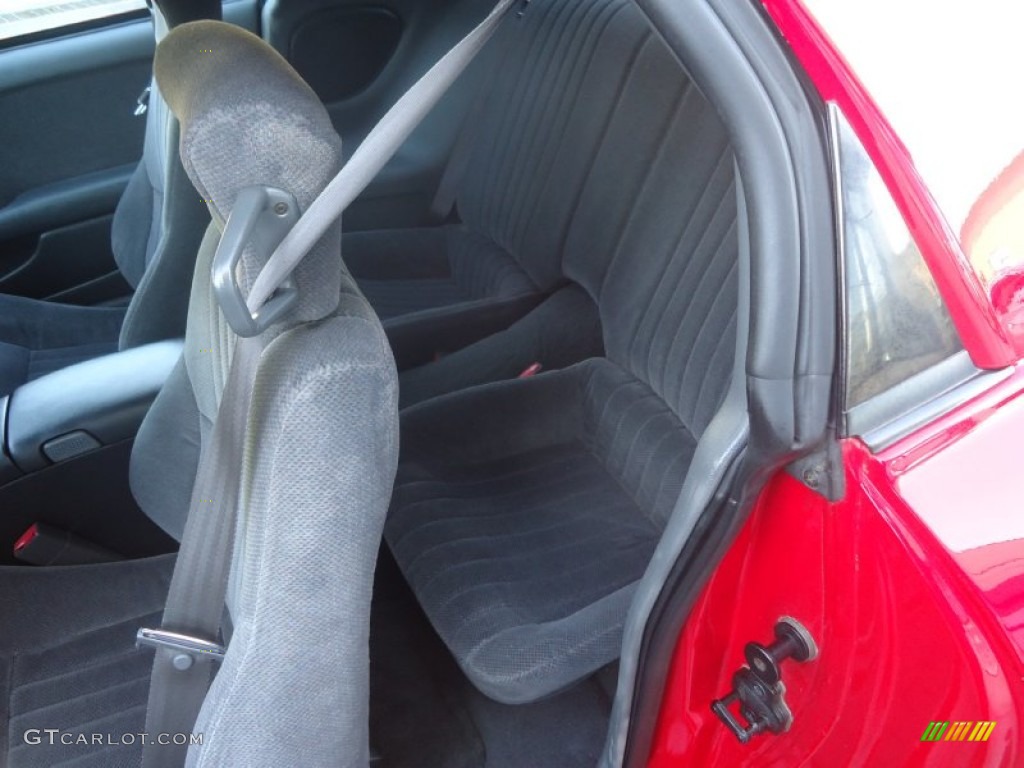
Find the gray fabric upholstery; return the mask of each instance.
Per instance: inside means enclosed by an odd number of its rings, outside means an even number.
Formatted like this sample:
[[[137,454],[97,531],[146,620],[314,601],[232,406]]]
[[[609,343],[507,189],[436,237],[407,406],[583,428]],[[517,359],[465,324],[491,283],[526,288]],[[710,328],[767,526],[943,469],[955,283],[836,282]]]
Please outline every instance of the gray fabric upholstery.
[[[208,202],[216,223],[223,224],[240,189],[255,185],[277,185],[291,193],[304,211],[339,168],[340,140],[330,124],[316,95],[270,46],[252,44],[258,38],[236,26],[195,22],[181,26],[163,42],[154,61],[155,74],[167,101],[181,123],[181,160],[200,196]],[[335,228],[310,251],[293,275],[299,290],[300,302],[281,322],[294,322],[321,319],[337,307],[341,279],[340,228]],[[240,262],[240,287],[246,292],[263,265],[249,248]],[[208,53],[200,48],[216,28],[216,43]],[[266,93],[275,93],[275,98],[267,100]]]
[[[141,282],[147,263],[154,254],[159,235],[153,228],[159,225],[159,217],[156,213],[156,192],[149,167],[150,161],[154,163],[159,154],[159,148],[152,145],[161,112],[166,112],[166,106],[156,90],[151,90],[152,112],[147,119],[146,136],[143,148],[143,158],[136,167],[115,210],[111,228],[111,248],[117,266],[125,280],[134,288]]]
[[[155,257],[162,237],[163,219],[162,210],[170,169],[166,168],[168,149],[176,153],[177,135],[176,122],[154,81],[150,86],[150,92],[147,104],[145,137],[143,149],[143,157],[132,176],[115,212],[111,233],[111,246],[118,269],[133,288],[137,287],[143,278],[147,267]],[[197,197],[188,185],[189,199]]]
[[[345,259],[361,288],[384,322],[400,370],[417,367],[502,330],[536,305],[544,296],[510,255],[486,237],[460,224],[443,227],[349,233],[344,239]]]
[[[125,314],[124,308],[80,307],[0,294],[0,396],[8,394],[21,384],[68,365],[116,350],[118,334]]]
[[[383,328],[339,260],[340,226],[335,226],[298,270],[297,281],[304,295],[293,312],[267,331],[256,377],[242,472],[238,522],[228,599],[233,629],[227,652],[194,728],[204,742],[189,749],[187,766],[364,766],[368,764],[368,633],[373,572],[397,462],[397,374]],[[156,70],[183,124],[182,152],[193,181],[213,203],[215,216],[196,260],[184,358],[167,383],[134,443],[132,484],[141,506],[169,531],[180,533],[187,502],[163,503],[163,496],[187,499],[204,431],[218,408],[234,338],[213,302],[210,269],[221,225],[241,187],[259,183],[292,192],[304,209],[340,165],[340,145],[324,108],[282,59],[256,37],[220,23],[195,23],[171,32],[157,51]],[[0,571],[0,596],[6,607],[43,606],[31,621],[5,623],[0,631],[0,684],[12,718],[5,734],[38,722],[74,732],[137,733],[143,728],[151,655],[128,650],[140,623],[155,624],[167,590],[171,561],[166,559],[68,569]],[[16,765],[138,765],[139,748],[101,745],[47,748],[9,743],[3,753]],[[243,285],[249,284],[261,265],[251,249],[239,266]],[[246,121],[248,132],[217,130],[230,118]],[[192,60],[204,49],[221,53],[196,66]],[[253,79],[231,79],[240,69]]]
[[[176,540],[181,540],[191,492],[197,469],[201,440],[200,414],[184,361],[180,360],[170,375],[147,414],[136,437],[137,449],[133,450],[129,471],[130,488],[137,502],[150,518]]]
[[[112,248],[118,268],[134,290],[119,337],[119,349],[183,335],[195,256],[203,232],[210,219],[209,213],[185,174],[178,155],[178,125],[154,81],[149,97],[143,157],[117,208],[112,226]]]
[[[570,278],[593,294],[616,252],[630,253],[631,245],[613,240],[647,228],[622,217],[644,209],[630,204],[628,193],[656,196],[661,188],[656,182],[638,188],[654,155],[671,151],[664,144],[704,101],[670,83],[680,70],[640,13],[620,0],[536,4],[520,17],[507,20],[481,65],[490,73],[472,131],[467,169],[456,185],[455,201],[462,225],[397,232],[354,233],[346,236],[346,248],[364,255],[350,267],[374,305],[385,314],[401,370],[410,390],[453,391],[461,379],[428,364],[431,357],[409,358],[406,346],[446,354],[504,329],[498,324],[487,325],[477,337],[459,337],[433,319],[436,313],[466,308],[465,323],[472,324],[483,303],[501,301],[493,286],[469,295],[448,273],[430,272],[428,266],[445,262],[433,252],[449,230],[471,233],[488,251],[468,255],[484,265],[495,250],[513,261],[540,294],[550,293]],[[508,314],[506,326],[522,318],[533,306],[519,304],[520,315]],[[593,347],[585,343],[576,357],[560,357],[565,362],[581,361]],[[668,205],[653,205],[662,216],[673,215]],[[714,144],[696,142],[701,151],[714,152]]]
[[[373,571],[397,459],[397,375],[383,329],[339,259],[340,226],[335,225],[294,272],[300,293],[299,305],[265,334],[266,346],[256,379],[241,489],[242,500],[228,599],[234,630],[226,657],[195,725],[205,736],[203,746],[190,748],[187,765],[365,765],[368,761],[368,633]],[[185,365],[198,413],[200,434],[210,426],[221,396],[234,337],[213,302],[209,268],[219,229],[240,189],[258,183],[292,192],[303,211],[340,166],[340,142],[321,103],[283,60],[255,36],[228,25],[199,22],[176,29],[158,50],[155,72],[182,124],[182,158],[192,181],[211,204],[215,219],[197,260],[186,340]],[[263,265],[250,249],[238,267],[244,291]],[[140,434],[136,453],[157,449]]]
[[[592,164],[603,139],[607,116],[616,111],[631,59],[644,38],[652,34],[639,13],[628,4],[615,0],[533,3],[521,17],[511,17],[496,36],[492,55],[498,58],[489,81],[468,168],[459,185],[455,200],[461,218],[467,226],[486,235],[514,257],[539,288],[549,290],[562,282],[561,260],[564,242],[576,212],[582,190],[589,185]],[[636,119],[647,120],[650,103]],[[626,157],[637,157],[632,147]]]
[[[737,296],[736,194],[731,153],[719,119],[636,8],[624,0],[534,0],[524,18],[539,24],[536,55],[523,55],[494,82],[499,104],[516,103],[512,86],[546,63],[544,83],[556,83],[554,91],[526,88],[549,109],[554,154],[518,183],[516,173],[528,154],[508,160],[506,183],[492,190],[483,178],[471,180],[465,217],[490,222],[505,236],[495,239],[515,253],[514,236],[554,244],[554,264],[596,304],[606,357],[535,377],[481,386],[422,402],[404,412],[402,457],[386,538],[431,622],[474,684],[486,694],[506,704],[535,701],[585,677],[616,658],[633,585],[639,580],[680,491],[698,439],[720,404],[734,361]],[[519,183],[551,196],[522,230],[506,196]],[[528,126],[514,108],[499,115],[479,139],[496,147]],[[561,183],[538,186],[547,169]]]
[[[608,360],[592,360],[570,368],[524,380],[495,383],[439,398],[407,411],[403,418],[403,453],[387,534],[391,549],[432,622],[468,676],[481,691],[502,703],[523,703],[549,695],[616,659],[632,587],[643,571],[681,486],[696,439],[653,392]]]
[[[349,233],[344,239],[346,263],[380,317],[385,320],[406,313],[433,309],[456,303],[489,298],[506,298],[536,292],[537,288],[509,254],[480,234],[462,225],[415,230],[390,230]]]
[[[586,2],[532,4],[527,13],[507,19],[478,65],[489,72],[482,108],[477,110],[467,170],[456,185],[455,203],[464,226],[458,230],[472,232],[481,245],[470,256],[483,264],[494,251],[508,255],[536,293],[547,294],[565,282],[561,265],[565,239],[602,138],[606,117],[615,108],[628,61],[649,31],[637,13],[625,13],[621,1]],[[404,315],[406,325],[422,323],[423,344],[451,348],[422,311],[425,307],[452,306],[468,300],[467,292],[451,285],[450,277],[423,274],[421,264],[437,263],[430,244],[445,236],[427,228],[399,233],[381,231],[348,235],[369,258],[353,262],[350,268],[374,305],[389,317]],[[500,299],[502,295],[489,286],[485,294],[471,297],[479,301]]]
[[[255,397],[251,456],[245,479],[248,501],[240,526],[231,599],[234,632],[228,653],[195,726],[207,735],[202,750],[190,750],[189,766],[258,765],[365,766],[369,760],[369,615],[374,568],[397,459],[397,381],[385,335],[363,298],[349,288],[337,315],[312,328],[284,333],[265,351]]]
[[[147,559],[90,566],[37,569],[17,567],[0,567],[0,601],[6,617],[0,624],[0,708],[6,714],[0,734],[0,762],[11,768],[52,768],[65,765],[104,768],[139,765],[140,744],[105,745],[49,743],[47,733],[29,733],[29,739],[42,738],[42,743],[26,743],[25,733],[34,729],[59,729],[72,742],[82,733],[136,734],[143,730],[150,664],[150,657],[135,650],[134,643],[137,628],[158,621],[174,561],[173,555]]]
[[[434,361],[402,371],[400,375],[400,405],[404,408],[437,396],[479,384],[517,377],[534,364],[540,364],[543,371],[557,369],[603,354],[602,332],[596,306],[588,294],[576,285],[569,285],[557,291],[537,307],[509,327]]]

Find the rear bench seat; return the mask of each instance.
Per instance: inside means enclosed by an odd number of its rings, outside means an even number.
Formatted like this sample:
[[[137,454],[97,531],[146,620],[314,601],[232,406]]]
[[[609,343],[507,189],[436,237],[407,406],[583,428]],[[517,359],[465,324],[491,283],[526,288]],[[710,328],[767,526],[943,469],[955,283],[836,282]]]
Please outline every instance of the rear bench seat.
[[[479,151],[457,199],[464,224],[444,228],[433,245],[454,264],[469,263],[468,242],[493,268],[491,286],[509,285],[508,292],[570,284],[550,300],[592,306],[605,355],[532,377],[489,383],[433,398],[403,412],[401,460],[385,537],[424,610],[468,677],[482,692],[503,703],[532,702],[578,681],[617,658],[629,602],[677,500],[697,442],[720,404],[731,374],[735,349],[738,247],[733,159],[723,125],[630,0],[533,0],[523,18],[504,24],[504,44],[513,52],[494,73],[493,91],[501,95],[479,124]],[[372,250],[395,263],[409,254],[378,235]],[[456,293],[438,283],[425,301],[443,303]],[[378,301],[396,289],[363,283]],[[397,291],[411,307],[416,294],[412,282]],[[502,344],[490,338],[474,346],[502,354]]]

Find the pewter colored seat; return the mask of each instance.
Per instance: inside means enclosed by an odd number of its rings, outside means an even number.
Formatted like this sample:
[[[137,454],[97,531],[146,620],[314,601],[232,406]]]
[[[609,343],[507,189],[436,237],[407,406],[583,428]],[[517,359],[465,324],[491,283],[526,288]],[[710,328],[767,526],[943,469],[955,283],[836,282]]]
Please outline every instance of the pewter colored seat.
[[[368,765],[368,634],[372,578],[397,457],[397,376],[383,329],[338,258],[341,228],[336,224],[296,269],[299,303],[265,333],[249,421],[228,606],[234,627],[226,655],[194,728],[204,742],[189,749],[188,766]],[[149,414],[135,443],[131,482],[141,507],[169,532],[181,536],[200,444],[209,437],[235,338],[213,298],[209,265],[239,190],[259,184],[289,191],[304,211],[340,166],[340,143],[320,102],[287,64],[256,36],[220,22],[198,22],[175,29],[157,48],[156,77],[182,125],[184,164],[201,197],[212,199],[213,222],[199,251],[189,308],[184,357]],[[53,569],[0,568],[0,693],[6,713],[2,755],[9,766],[138,766],[140,746],[25,744],[25,731],[54,727],[69,733],[138,733],[143,729],[152,653],[133,649],[136,628],[157,623],[174,558],[169,556],[130,562]],[[262,264],[247,250],[237,275],[246,291]]]

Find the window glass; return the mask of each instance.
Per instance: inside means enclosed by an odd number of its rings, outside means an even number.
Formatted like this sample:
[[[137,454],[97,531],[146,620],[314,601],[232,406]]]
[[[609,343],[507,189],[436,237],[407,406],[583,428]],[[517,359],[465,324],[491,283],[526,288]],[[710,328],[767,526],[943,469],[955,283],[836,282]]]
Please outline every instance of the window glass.
[[[147,6],[145,0],[1,0],[0,5],[0,40],[6,40],[52,29],[143,9]]]
[[[846,397],[848,409],[960,351],[962,345],[931,275],[879,173],[856,136],[837,109],[842,218],[846,279],[846,347],[847,369]]]

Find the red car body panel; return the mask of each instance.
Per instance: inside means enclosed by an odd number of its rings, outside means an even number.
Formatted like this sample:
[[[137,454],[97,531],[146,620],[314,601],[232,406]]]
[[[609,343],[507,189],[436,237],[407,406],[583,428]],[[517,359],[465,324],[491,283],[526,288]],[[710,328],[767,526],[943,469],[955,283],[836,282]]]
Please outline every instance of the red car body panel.
[[[651,768],[683,766],[1024,766],[1024,364],[1020,364],[1019,284],[1011,285],[1017,328],[1008,307],[995,305],[915,169],[909,153],[840,54],[798,0],[763,0],[764,6],[823,98],[840,106],[883,176],[934,276],[967,351],[980,369],[1016,368],[985,392],[876,454],[857,438],[843,441],[846,496],[833,504],[784,472],[773,479],[760,496],[746,524],[698,598],[680,636],[666,686],[649,762]],[[730,692],[732,675],[744,664],[743,648],[748,641],[771,642],[773,626],[781,616],[793,616],[808,628],[820,646],[819,658],[809,663],[783,662],[783,680],[794,721],[789,733],[759,735],[744,746],[712,712],[709,704]],[[988,741],[921,741],[932,721],[996,721]]]
[[[654,768],[684,765],[747,766],[1018,766],[1024,763],[1024,502],[1024,365],[995,388],[875,456],[857,439],[843,444],[848,488],[844,500],[832,504],[785,473],[776,477],[761,496],[746,525],[700,596],[681,636],[671,668],[649,765]],[[769,642],[774,623],[782,616],[794,616],[810,630],[820,647],[819,657],[810,663],[783,662],[783,679],[795,721],[788,734],[761,735],[744,745],[712,714],[709,704],[729,691],[732,674],[744,663],[743,648],[748,641]],[[988,742],[920,741],[931,721],[996,721]]]

